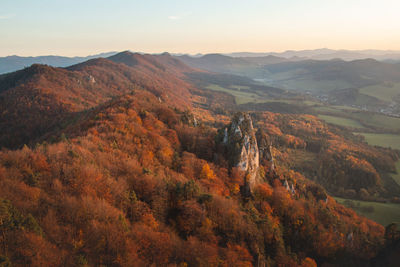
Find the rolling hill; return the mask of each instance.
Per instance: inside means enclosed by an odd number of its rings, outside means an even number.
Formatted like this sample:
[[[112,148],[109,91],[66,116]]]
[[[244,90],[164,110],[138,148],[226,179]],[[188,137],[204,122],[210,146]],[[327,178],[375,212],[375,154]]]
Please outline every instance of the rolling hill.
[[[259,91],[269,97],[286,95],[284,90],[255,83],[251,79],[225,74],[211,73],[192,68],[168,54],[153,56],[123,52],[107,58],[92,59],[66,68],[35,65],[16,72],[0,76],[0,119],[1,133],[0,170],[1,262],[20,266],[66,265],[113,266],[208,266],[212,265],[233,266],[281,265],[286,266],[346,265],[361,266],[372,264],[377,256],[385,258],[381,253],[392,237],[386,236],[384,227],[337,203],[328,193],[333,192],[356,198],[388,200],[400,189],[388,175],[396,171],[395,162],[399,156],[397,151],[369,146],[344,129],[328,125],[315,116],[300,114],[283,114],[268,112],[236,113],[237,106],[229,94],[200,86],[209,82],[248,93]],[[257,179],[250,192],[245,192],[251,172],[233,163],[232,158],[253,163],[252,173]],[[253,153],[246,153],[249,146]]]
[[[324,60],[293,60],[268,56],[264,57],[231,57],[219,55],[207,55],[202,57],[192,57],[184,56],[179,58],[190,66],[214,72],[245,76],[265,85],[294,91],[303,94],[307,94],[336,105],[346,105],[377,112],[383,112],[387,114],[400,114],[400,91],[397,90],[400,78],[400,69],[398,64],[393,64],[377,61],[373,59],[363,59],[351,61],[346,61],[338,59]],[[370,87],[374,87],[373,93],[370,93]],[[382,99],[380,95],[389,97]]]
[[[138,88],[145,88],[158,96],[163,101],[180,106],[189,106],[189,90],[192,86],[177,75],[183,76],[183,71],[195,71],[182,64],[180,66],[174,59],[167,55],[159,56],[142,55],[124,52],[108,59],[100,58],[90,60],[64,69],[37,64],[16,72],[0,76],[0,125],[4,131],[1,137],[0,146],[16,147],[28,143],[37,137],[52,129],[59,128],[76,114],[92,108],[113,98],[130,92]]]

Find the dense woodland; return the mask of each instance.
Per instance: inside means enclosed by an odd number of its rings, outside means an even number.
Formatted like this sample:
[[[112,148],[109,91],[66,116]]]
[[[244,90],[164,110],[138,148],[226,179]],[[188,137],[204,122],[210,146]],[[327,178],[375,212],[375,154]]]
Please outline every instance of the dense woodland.
[[[272,143],[277,148],[276,153],[279,162],[285,166],[298,171],[310,179],[314,180],[323,185],[328,191],[344,197],[355,198],[367,200],[391,200],[397,203],[400,187],[389,175],[396,172],[395,164],[399,159],[400,154],[398,150],[370,146],[354,135],[342,129],[330,126],[312,115],[299,115],[262,112],[255,115],[259,123],[259,127],[269,134]]]
[[[312,266],[327,264],[343,266],[379,266],[390,261],[398,250],[399,234],[396,225],[382,226],[337,203],[328,193],[333,192],[358,198],[392,199],[396,191],[385,174],[395,171],[394,163],[399,157],[398,151],[370,147],[339,129],[328,126],[314,116],[258,112],[251,114],[255,125],[272,147],[276,165],[272,172],[270,162],[261,161],[259,175],[262,179],[249,197],[241,193],[246,174],[231,166],[217,142],[219,130],[231,121],[232,111],[223,109],[231,104],[232,98],[222,94],[199,90],[186,79],[186,72],[196,72],[168,55],[142,56],[124,52],[108,59],[94,60],[64,69],[36,65],[12,74],[0,76],[0,123],[1,127],[0,178],[0,261],[3,266],[284,266]],[[288,190],[284,183],[290,183],[294,191]],[[313,163],[318,158],[318,169]]]

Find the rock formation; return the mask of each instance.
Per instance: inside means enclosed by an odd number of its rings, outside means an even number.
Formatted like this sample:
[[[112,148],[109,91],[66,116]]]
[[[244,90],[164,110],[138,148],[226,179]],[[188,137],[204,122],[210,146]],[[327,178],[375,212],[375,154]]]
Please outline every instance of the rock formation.
[[[199,124],[198,121],[194,115],[194,114],[189,111],[184,111],[181,118],[183,123],[188,125],[196,127],[200,125]]]
[[[274,159],[272,151],[272,146],[268,136],[260,129],[259,129],[256,134],[259,150],[260,163],[265,164],[263,165],[269,166],[269,173],[272,175],[276,174],[275,173],[275,166]]]
[[[245,186],[245,192],[251,193],[258,180],[259,160],[259,151],[255,134],[251,118],[247,113],[240,112],[235,114],[230,125],[229,125],[220,132],[222,142],[226,148],[226,150],[230,167],[237,167],[242,171],[246,173]]]

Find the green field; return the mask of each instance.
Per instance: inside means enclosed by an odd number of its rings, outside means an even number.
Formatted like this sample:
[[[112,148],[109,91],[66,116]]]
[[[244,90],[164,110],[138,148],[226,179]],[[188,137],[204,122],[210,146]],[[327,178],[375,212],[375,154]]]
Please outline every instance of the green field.
[[[392,134],[387,134],[367,133],[358,132],[354,134],[359,134],[364,136],[366,141],[369,145],[374,145],[384,147],[390,147],[394,149],[400,149],[400,135]]]
[[[397,174],[392,174],[392,178],[400,185],[400,159],[396,164],[396,166]]]
[[[356,112],[348,114],[351,115],[354,119],[362,121],[365,124],[371,127],[382,128],[390,129],[392,130],[396,129],[400,129],[400,118],[397,118],[388,116],[381,114],[362,112]]]
[[[319,107],[314,107],[314,111],[315,110],[318,112],[326,112],[338,114],[342,113],[338,110],[334,108],[331,106],[317,106]]]
[[[256,91],[247,91],[252,88],[248,86],[236,85],[232,85],[228,87],[223,87],[219,85],[215,84],[209,84],[206,89],[217,91],[225,92],[230,94],[234,96],[237,104],[256,103],[275,103],[273,102],[280,103],[293,104],[298,105],[296,104],[301,104],[305,106],[313,106],[318,104],[318,102],[311,101],[307,100],[291,99],[273,99],[261,93],[257,93]]]
[[[289,70],[289,71],[274,73],[269,73],[268,77],[269,85],[273,85],[280,88],[284,88],[290,90],[298,91],[303,92],[326,93],[333,90],[344,89],[349,88],[353,85],[343,80],[317,80],[309,74],[303,75],[303,70],[299,69]]]
[[[328,114],[330,115],[318,115],[321,116],[328,116],[326,120],[328,122],[339,125],[344,126],[357,127],[350,125],[355,124],[350,121],[356,121],[356,123],[364,125],[364,127],[362,126],[359,128],[371,127],[380,129],[382,128],[390,130],[396,130],[400,129],[400,118],[393,117],[382,114],[367,112],[363,112],[355,108],[342,106],[320,106],[312,108],[318,113]],[[348,119],[342,118],[343,117],[348,117]]]
[[[241,86],[237,85],[234,85],[230,86],[231,88],[239,90],[246,89],[250,89],[250,87],[248,86]]]
[[[339,117],[327,115],[318,115],[318,117],[324,120],[328,123],[346,127],[359,128],[364,128],[362,124],[361,124],[357,121],[350,119]]]
[[[360,93],[374,97],[383,101],[390,102],[394,101],[392,100],[395,96],[400,95],[400,83],[395,83],[393,84],[385,84],[375,85],[364,87],[359,90]]]
[[[348,106],[332,105],[333,108],[345,111],[351,110],[354,111],[358,111],[361,109],[354,107]]]
[[[319,104],[319,102],[312,101],[308,100],[305,100],[301,102],[304,103],[302,104],[309,106],[314,106]]]
[[[237,104],[243,104],[251,102],[258,103],[265,102],[259,99],[261,97],[256,94],[248,92],[240,91],[238,90],[225,88],[215,84],[210,85],[205,88],[216,91],[220,91],[228,93],[234,96]],[[243,87],[243,86],[241,88],[245,89]]]
[[[359,111],[359,109],[351,107],[345,106],[335,106],[331,105],[333,106],[319,106],[313,107],[315,111],[316,110],[318,112],[328,113],[340,116],[349,115],[349,114],[351,115],[352,114],[348,112],[351,111]]]
[[[353,204],[353,208],[357,213],[377,222],[384,226],[385,226],[393,222],[400,222],[400,204],[388,203],[369,202],[365,201],[354,200],[350,200]],[[345,202],[347,199],[335,197],[336,201],[343,205],[348,206],[348,201],[346,204]]]

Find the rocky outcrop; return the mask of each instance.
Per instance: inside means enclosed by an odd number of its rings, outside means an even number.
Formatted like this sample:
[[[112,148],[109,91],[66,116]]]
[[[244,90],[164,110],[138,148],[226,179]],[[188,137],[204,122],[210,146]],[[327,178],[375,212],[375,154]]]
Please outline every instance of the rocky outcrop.
[[[188,125],[196,127],[200,125],[199,124],[194,114],[189,111],[184,111],[181,117],[183,123]]]
[[[258,180],[259,160],[259,151],[255,134],[251,118],[247,113],[240,112],[235,114],[230,125],[229,125],[220,131],[221,140],[226,149],[228,159],[230,167],[237,167],[242,171],[246,173],[245,184],[245,191],[251,193]]]
[[[286,178],[284,182],[284,187],[285,187],[287,191],[293,195],[296,193],[293,183],[291,183],[289,184]]]
[[[260,163],[261,163],[269,167],[269,171],[271,175],[275,175],[275,164],[273,155],[271,142],[268,136],[260,129],[259,129],[256,134],[259,150]]]
[[[95,84],[96,82],[95,78],[91,75],[87,75],[89,76],[85,76],[85,79],[91,84]]]

